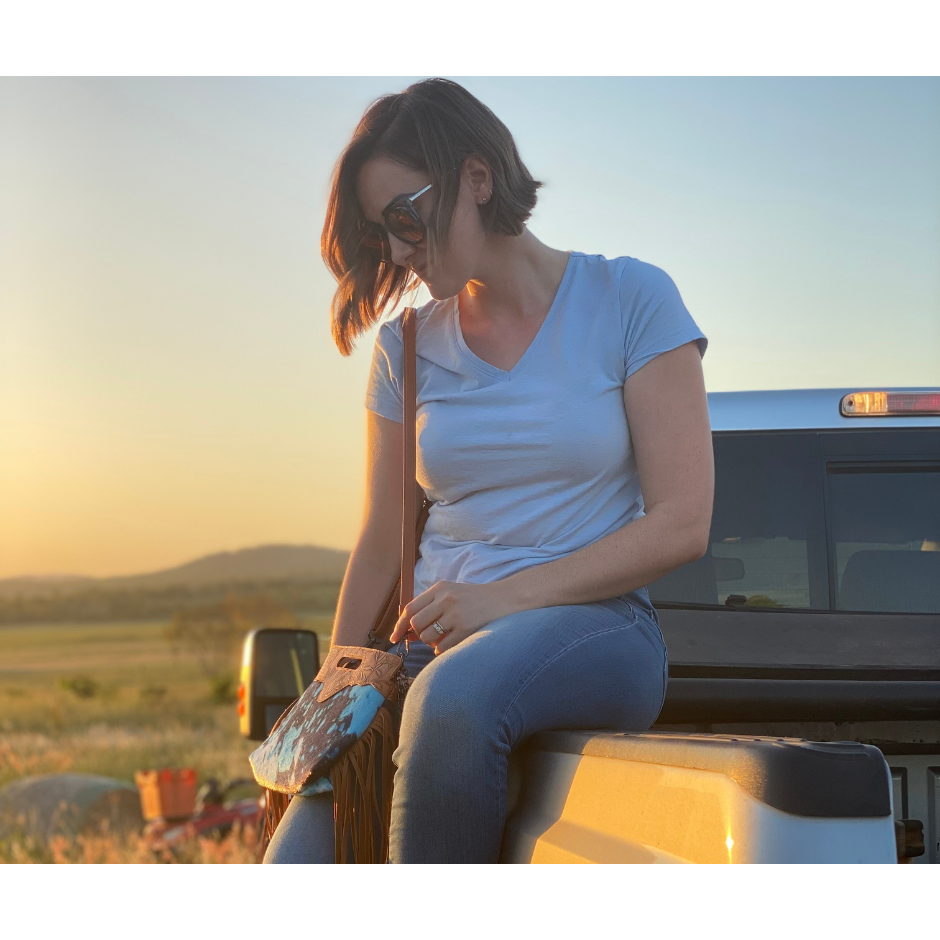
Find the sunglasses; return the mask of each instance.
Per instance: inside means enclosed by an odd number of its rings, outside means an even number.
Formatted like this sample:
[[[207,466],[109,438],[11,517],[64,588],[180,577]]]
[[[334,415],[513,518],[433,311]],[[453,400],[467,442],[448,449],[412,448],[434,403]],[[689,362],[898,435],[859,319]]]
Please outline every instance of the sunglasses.
[[[360,224],[361,238],[361,245],[374,259],[386,263],[391,263],[391,250],[388,238],[388,232],[409,245],[419,245],[425,238],[427,234],[426,226],[414,206],[414,201],[433,187],[430,184],[412,195],[403,194],[394,198],[383,210],[384,225],[369,221]]]

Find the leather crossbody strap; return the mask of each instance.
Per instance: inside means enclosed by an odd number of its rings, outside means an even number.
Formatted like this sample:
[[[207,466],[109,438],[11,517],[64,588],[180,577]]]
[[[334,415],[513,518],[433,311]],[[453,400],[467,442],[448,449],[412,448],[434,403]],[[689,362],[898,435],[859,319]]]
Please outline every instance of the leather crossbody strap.
[[[404,350],[403,415],[403,478],[402,555],[399,614],[414,597],[414,568],[416,549],[416,418],[416,309],[408,306],[403,312],[402,325]]]

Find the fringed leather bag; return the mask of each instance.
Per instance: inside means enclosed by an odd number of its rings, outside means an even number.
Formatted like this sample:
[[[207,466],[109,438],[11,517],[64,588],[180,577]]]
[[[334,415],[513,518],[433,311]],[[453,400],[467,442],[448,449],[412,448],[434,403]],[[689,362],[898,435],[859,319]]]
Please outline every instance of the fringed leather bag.
[[[267,844],[293,796],[334,790],[336,862],[387,862],[388,856],[394,749],[397,741],[401,705],[410,680],[404,670],[404,657],[389,652],[389,637],[402,611],[414,594],[414,567],[430,502],[424,499],[416,518],[416,392],[415,309],[407,307],[402,316],[404,347],[404,406],[403,511],[401,573],[374,621],[366,647],[333,646],[313,682],[277,721],[267,739],[249,757],[256,781],[267,791],[263,845]]]

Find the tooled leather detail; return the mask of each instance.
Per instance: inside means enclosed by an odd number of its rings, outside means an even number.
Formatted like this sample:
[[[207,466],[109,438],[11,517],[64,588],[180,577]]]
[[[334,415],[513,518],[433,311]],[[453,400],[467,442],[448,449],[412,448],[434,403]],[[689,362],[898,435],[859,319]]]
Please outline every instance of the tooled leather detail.
[[[332,648],[315,679],[323,684],[316,700],[322,703],[341,690],[350,686],[360,686],[371,685],[388,700],[397,701],[399,688],[397,676],[402,667],[402,659],[394,654],[364,647],[354,647],[338,646]],[[354,668],[344,668],[337,665],[343,658],[353,660],[360,660],[359,665]]]

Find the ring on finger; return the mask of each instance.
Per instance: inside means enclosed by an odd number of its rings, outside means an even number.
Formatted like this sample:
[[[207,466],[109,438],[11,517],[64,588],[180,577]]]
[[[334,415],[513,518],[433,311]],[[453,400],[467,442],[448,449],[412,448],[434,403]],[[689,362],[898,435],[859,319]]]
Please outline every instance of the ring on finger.
[[[439,635],[439,636],[443,637],[450,632],[452,628],[448,629],[443,627],[437,619],[431,625]]]

